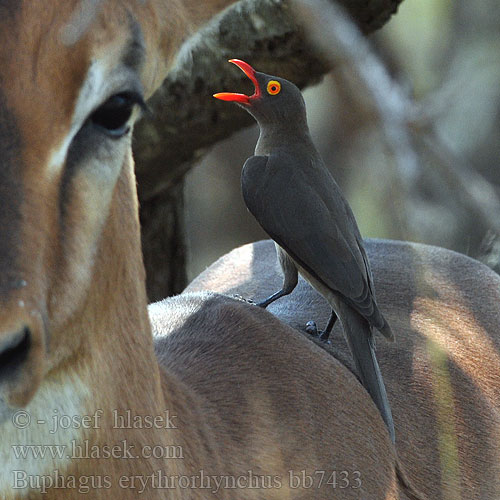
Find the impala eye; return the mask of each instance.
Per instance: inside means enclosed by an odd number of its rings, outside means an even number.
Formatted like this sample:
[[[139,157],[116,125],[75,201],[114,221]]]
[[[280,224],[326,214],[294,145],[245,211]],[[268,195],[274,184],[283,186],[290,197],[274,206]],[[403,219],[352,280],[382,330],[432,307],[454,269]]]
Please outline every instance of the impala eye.
[[[144,108],[145,104],[143,98],[139,94],[131,92],[123,92],[125,93],[116,94],[112,96],[98,108],[94,111],[90,117],[90,121],[94,124],[104,129],[107,134],[115,138],[119,138],[128,133],[130,127],[128,123],[136,104]]]
[[[277,81],[272,80],[268,82],[267,87],[267,92],[271,95],[275,95],[279,93],[281,89],[281,84]]]

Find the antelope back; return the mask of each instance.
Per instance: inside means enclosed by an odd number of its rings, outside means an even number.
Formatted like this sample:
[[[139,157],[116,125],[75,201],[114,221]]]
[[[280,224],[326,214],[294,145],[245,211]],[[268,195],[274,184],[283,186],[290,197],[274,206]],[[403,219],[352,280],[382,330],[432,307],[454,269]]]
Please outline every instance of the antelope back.
[[[379,305],[395,332],[396,343],[387,343],[381,337],[377,342],[377,354],[395,421],[397,451],[412,483],[430,498],[441,499],[462,498],[473,499],[496,498],[500,496],[500,278],[487,267],[467,257],[441,248],[402,242],[367,240],[367,250],[372,266]],[[235,293],[258,302],[280,287],[282,279],[272,242],[264,241],[235,249],[220,259],[191,283],[186,291],[213,290],[230,295]],[[329,310],[326,302],[309,287],[305,281],[301,280],[293,293],[269,306],[269,311],[286,323],[303,332],[306,321],[314,319],[320,328],[328,320]],[[332,353],[352,370],[350,356],[337,324],[332,337]]]
[[[219,294],[202,292],[187,293],[150,305],[149,310],[155,338],[155,347],[160,364],[185,384],[184,394],[190,394],[189,409],[177,409],[189,447],[195,447],[189,455],[196,458],[194,464],[202,464],[204,473],[229,480],[215,496],[222,498],[267,499],[283,500],[288,499],[327,500],[340,493],[344,499],[399,499],[396,475],[398,466],[395,451],[384,423],[370,397],[348,370],[323,350],[264,310]],[[164,387],[167,393],[173,389],[170,382]],[[230,486],[236,479],[238,486]]]

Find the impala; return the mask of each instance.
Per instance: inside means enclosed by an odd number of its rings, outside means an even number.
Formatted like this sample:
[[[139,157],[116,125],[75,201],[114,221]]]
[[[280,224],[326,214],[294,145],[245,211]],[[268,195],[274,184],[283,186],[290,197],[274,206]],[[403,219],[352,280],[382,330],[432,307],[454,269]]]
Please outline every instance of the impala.
[[[367,252],[374,270],[377,297],[397,336],[397,342],[390,344],[379,342],[377,352],[394,416],[397,452],[413,485],[431,499],[500,499],[500,277],[487,267],[465,256],[440,248],[405,242],[366,240]],[[220,259],[191,283],[185,292],[194,293],[208,289],[231,295],[236,294],[257,300],[267,296],[281,281],[281,273],[275,261],[273,242],[265,241],[236,249]],[[329,319],[328,304],[301,279],[296,292],[272,305],[269,310],[284,322],[297,329],[304,330],[304,325],[312,316],[321,322]],[[351,369],[351,359],[340,331],[337,327],[332,334],[332,349],[336,358]],[[300,364],[306,364],[312,374],[323,373],[314,358],[303,353],[292,369],[303,369]],[[335,407],[351,407],[349,390],[343,390]],[[159,304],[151,306],[153,325],[161,309]],[[274,337],[274,327],[268,324],[269,336]]]
[[[460,490],[465,498],[493,498],[498,492],[498,278],[473,261],[421,246],[414,251],[430,266],[421,275],[407,265],[413,246],[380,243],[370,247],[383,306],[401,340],[393,349],[381,350],[382,368],[387,374],[399,441],[395,450],[373,402],[346,365],[286,324],[299,325],[307,311],[288,301],[294,313],[276,311],[283,320],[238,299],[203,291],[205,283],[222,292],[237,288],[250,297],[263,290],[274,261],[267,248],[260,261],[249,262],[258,245],[231,255],[192,285],[199,290],[150,307],[156,338],[151,335],[141,257],[137,200],[130,141],[133,124],[146,100],[161,83],[186,35],[232,2],[228,1],[123,0],[49,2],[2,0],[0,4],[0,499],[124,499],[237,498],[246,499],[331,498],[396,499],[405,492],[415,499],[412,482],[435,498],[442,498],[451,486],[439,450],[441,407],[426,355],[415,339],[430,338],[440,346],[460,384],[452,404]],[[313,306],[306,314],[325,314],[311,290],[302,290]],[[449,283],[448,274],[455,259],[461,265],[455,282]]]

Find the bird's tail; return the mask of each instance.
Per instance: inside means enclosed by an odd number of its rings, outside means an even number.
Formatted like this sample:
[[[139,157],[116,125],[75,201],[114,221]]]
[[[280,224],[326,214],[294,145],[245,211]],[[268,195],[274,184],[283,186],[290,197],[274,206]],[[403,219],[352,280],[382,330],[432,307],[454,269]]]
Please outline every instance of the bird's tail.
[[[395,434],[392,413],[389,404],[384,383],[375,354],[373,334],[370,325],[360,314],[355,311],[347,304],[338,304],[345,309],[339,316],[342,320],[342,324],[345,336],[351,352],[357,372],[362,383],[372,398],[378,408],[387,427],[392,441],[395,442]]]

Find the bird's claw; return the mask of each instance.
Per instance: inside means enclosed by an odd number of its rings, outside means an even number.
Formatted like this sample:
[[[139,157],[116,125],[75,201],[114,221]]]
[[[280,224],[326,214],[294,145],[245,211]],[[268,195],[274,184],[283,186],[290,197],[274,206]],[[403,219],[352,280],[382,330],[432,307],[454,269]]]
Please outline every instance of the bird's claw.
[[[319,336],[317,326],[315,322],[315,321],[310,320],[312,321],[308,321],[305,326],[305,331],[312,336],[317,337]]]
[[[331,345],[331,341],[330,341],[327,336],[325,339],[325,332],[323,331],[319,331],[315,322],[311,320],[306,323],[305,328],[306,333],[307,333],[316,339],[327,345]]]
[[[239,294],[233,294],[233,298],[236,300],[254,305],[255,305],[255,302],[251,299],[246,298],[242,296]]]
[[[329,340],[329,334],[327,337],[327,335],[323,330],[321,333],[320,331],[319,339],[323,344],[327,345],[331,345],[331,340]]]

